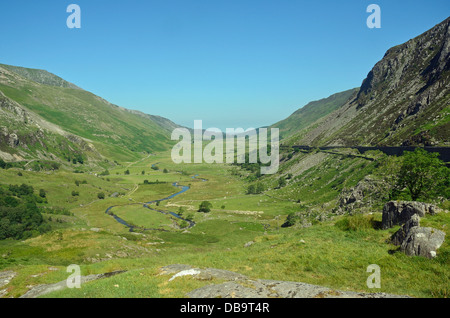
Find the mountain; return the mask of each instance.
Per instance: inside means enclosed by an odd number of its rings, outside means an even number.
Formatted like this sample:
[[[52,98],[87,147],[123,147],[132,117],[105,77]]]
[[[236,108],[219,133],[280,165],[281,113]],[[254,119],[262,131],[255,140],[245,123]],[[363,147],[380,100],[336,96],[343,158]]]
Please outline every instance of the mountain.
[[[75,157],[91,163],[103,161],[108,159],[129,161],[134,158],[139,158],[142,154],[169,149],[171,143],[170,134],[173,129],[179,126],[165,118],[123,108],[109,102],[47,71],[0,64],[0,156],[8,160],[42,159],[70,161]]]
[[[279,128],[281,138],[286,138],[295,134],[321,118],[338,109],[354,95],[359,91],[355,88],[346,91],[334,94],[326,98],[316,101],[311,102],[296,111],[287,118],[272,125],[271,128]]]
[[[317,121],[299,133],[295,139],[295,144],[302,145],[320,146],[324,145],[361,146],[389,146],[432,145],[449,146],[450,132],[450,19],[448,18],[431,29],[405,43],[389,49],[384,56],[370,71],[355,96],[335,111]]]

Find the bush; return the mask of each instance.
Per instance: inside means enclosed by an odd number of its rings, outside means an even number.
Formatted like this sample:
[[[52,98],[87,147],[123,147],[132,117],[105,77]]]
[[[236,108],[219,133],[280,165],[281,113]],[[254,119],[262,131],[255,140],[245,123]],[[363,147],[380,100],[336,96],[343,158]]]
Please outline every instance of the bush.
[[[290,213],[289,213],[284,224],[283,223],[282,227],[289,227],[295,225],[298,220],[299,220],[299,216],[296,213],[292,212]]]
[[[110,173],[106,168],[106,170],[100,173],[99,176],[105,176],[110,175]]]
[[[204,201],[200,204],[198,212],[204,212],[206,213],[211,211],[212,205],[209,201]]]
[[[41,198],[45,198],[46,196],[46,191],[44,189],[40,189],[39,194],[39,195]]]
[[[97,198],[101,200],[105,199],[105,195],[102,191],[101,193],[98,193],[97,197],[99,197]]]
[[[79,196],[79,192],[77,191],[72,191],[72,196]]]

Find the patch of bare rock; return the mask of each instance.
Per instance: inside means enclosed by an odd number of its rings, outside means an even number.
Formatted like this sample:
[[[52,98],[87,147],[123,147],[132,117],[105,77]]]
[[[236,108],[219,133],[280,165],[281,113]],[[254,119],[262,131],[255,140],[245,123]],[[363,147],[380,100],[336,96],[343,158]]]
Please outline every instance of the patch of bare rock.
[[[160,269],[160,275],[173,275],[169,280],[174,280],[178,277],[185,276],[190,276],[194,279],[203,280],[210,280],[214,279],[225,280],[225,282],[218,284],[211,284],[194,290],[186,294],[187,297],[194,298],[409,298],[409,296],[388,294],[384,293],[364,293],[336,290],[325,287],[298,282],[279,281],[273,280],[251,279],[244,275],[225,270],[209,268],[203,269],[181,264],[172,264],[164,267]]]

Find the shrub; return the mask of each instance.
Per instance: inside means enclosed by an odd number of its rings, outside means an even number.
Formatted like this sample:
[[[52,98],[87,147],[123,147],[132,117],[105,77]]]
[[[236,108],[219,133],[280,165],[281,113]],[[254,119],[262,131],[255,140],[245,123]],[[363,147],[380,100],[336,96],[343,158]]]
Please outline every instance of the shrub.
[[[97,198],[101,200],[105,199],[105,194],[103,192],[99,192],[101,193],[98,193],[97,197],[99,197]]]
[[[204,212],[206,213],[211,211],[212,205],[209,201],[204,201],[200,204],[198,212]]]

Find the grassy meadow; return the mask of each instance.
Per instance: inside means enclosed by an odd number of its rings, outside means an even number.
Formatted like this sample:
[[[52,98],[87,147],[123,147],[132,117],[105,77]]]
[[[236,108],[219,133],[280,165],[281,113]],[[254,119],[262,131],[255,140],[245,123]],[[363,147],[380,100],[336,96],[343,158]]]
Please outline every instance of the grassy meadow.
[[[2,184],[31,184],[37,192],[41,188],[47,191],[47,207],[67,207],[72,215],[42,214],[52,226],[52,231],[23,241],[11,240],[0,241],[0,271],[12,270],[18,274],[7,287],[6,297],[20,297],[32,286],[54,283],[67,279],[66,267],[71,264],[81,265],[82,275],[96,274],[126,269],[123,274],[83,284],[81,289],[68,289],[48,294],[43,297],[184,297],[187,292],[217,281],[198,281],[186,276],[169,282],[169,275],[159,275],[159,268],[172,264],[186,264],[235,271],[253,278],[305,282],[337,289],[370,292],[382,292],[420,297],[449,297],[450,248],[447,242],[439,249],[437,258],[430,260],[419,257],[409,257],[398,251],[397,247],[386,242],[397,229],[381,230],[377,226],[381,221],[381,209],[374,209],[369,215],[340,216],[331,214],[331,208],[336,205],[336,198],[344,186],[353,186],[375,168],[374,163],[360,158],[334,158],[330,154],[305,169],[298,170],[294,163],[303,160],[316,160],[317,154],[297,153],[291,162],[284,164],[279,175],[263,177],[265,191],[259,194],[247,194],[249,171],[226,164],[173,164],[168,152],[145,156],[134,162],[125,162],[109,170],[109,175],[100,176],[93,173],[75,173],[64,170],[45,172],[21,171],[23,176],[18,176],[19,169],[0,170]],[[329,213],[327,218],[308,227],[281,227],[290,212],[307,212],[313,207]],[[197,224],[188,230],[177,227],[174,218],[143,207],[143,203],[160,199],[181,191],[175,184],[189,186],[189,190],[171,199],[150,204],[152,208],[175,213],[181,210],[183,218],[189,216]],[[446,213],[422,218],[421,226],[431,226],[449,233],[450,216]],[[371,263],[381,267],[381,289],[367,289],[366,282],[369,275],[366,270]],[[114,214],[134,225],[155,230],[133,232],[104,212],[112,205]],[[283,188],[276,188],[277,177],[290,173],[292,177]],[[206,200],[213,204],[210,213],[197,212],[200,203]],[[104,199],[97,198],[100,191],[106,195]],[[80,194],[72,196],[73,190]]]

